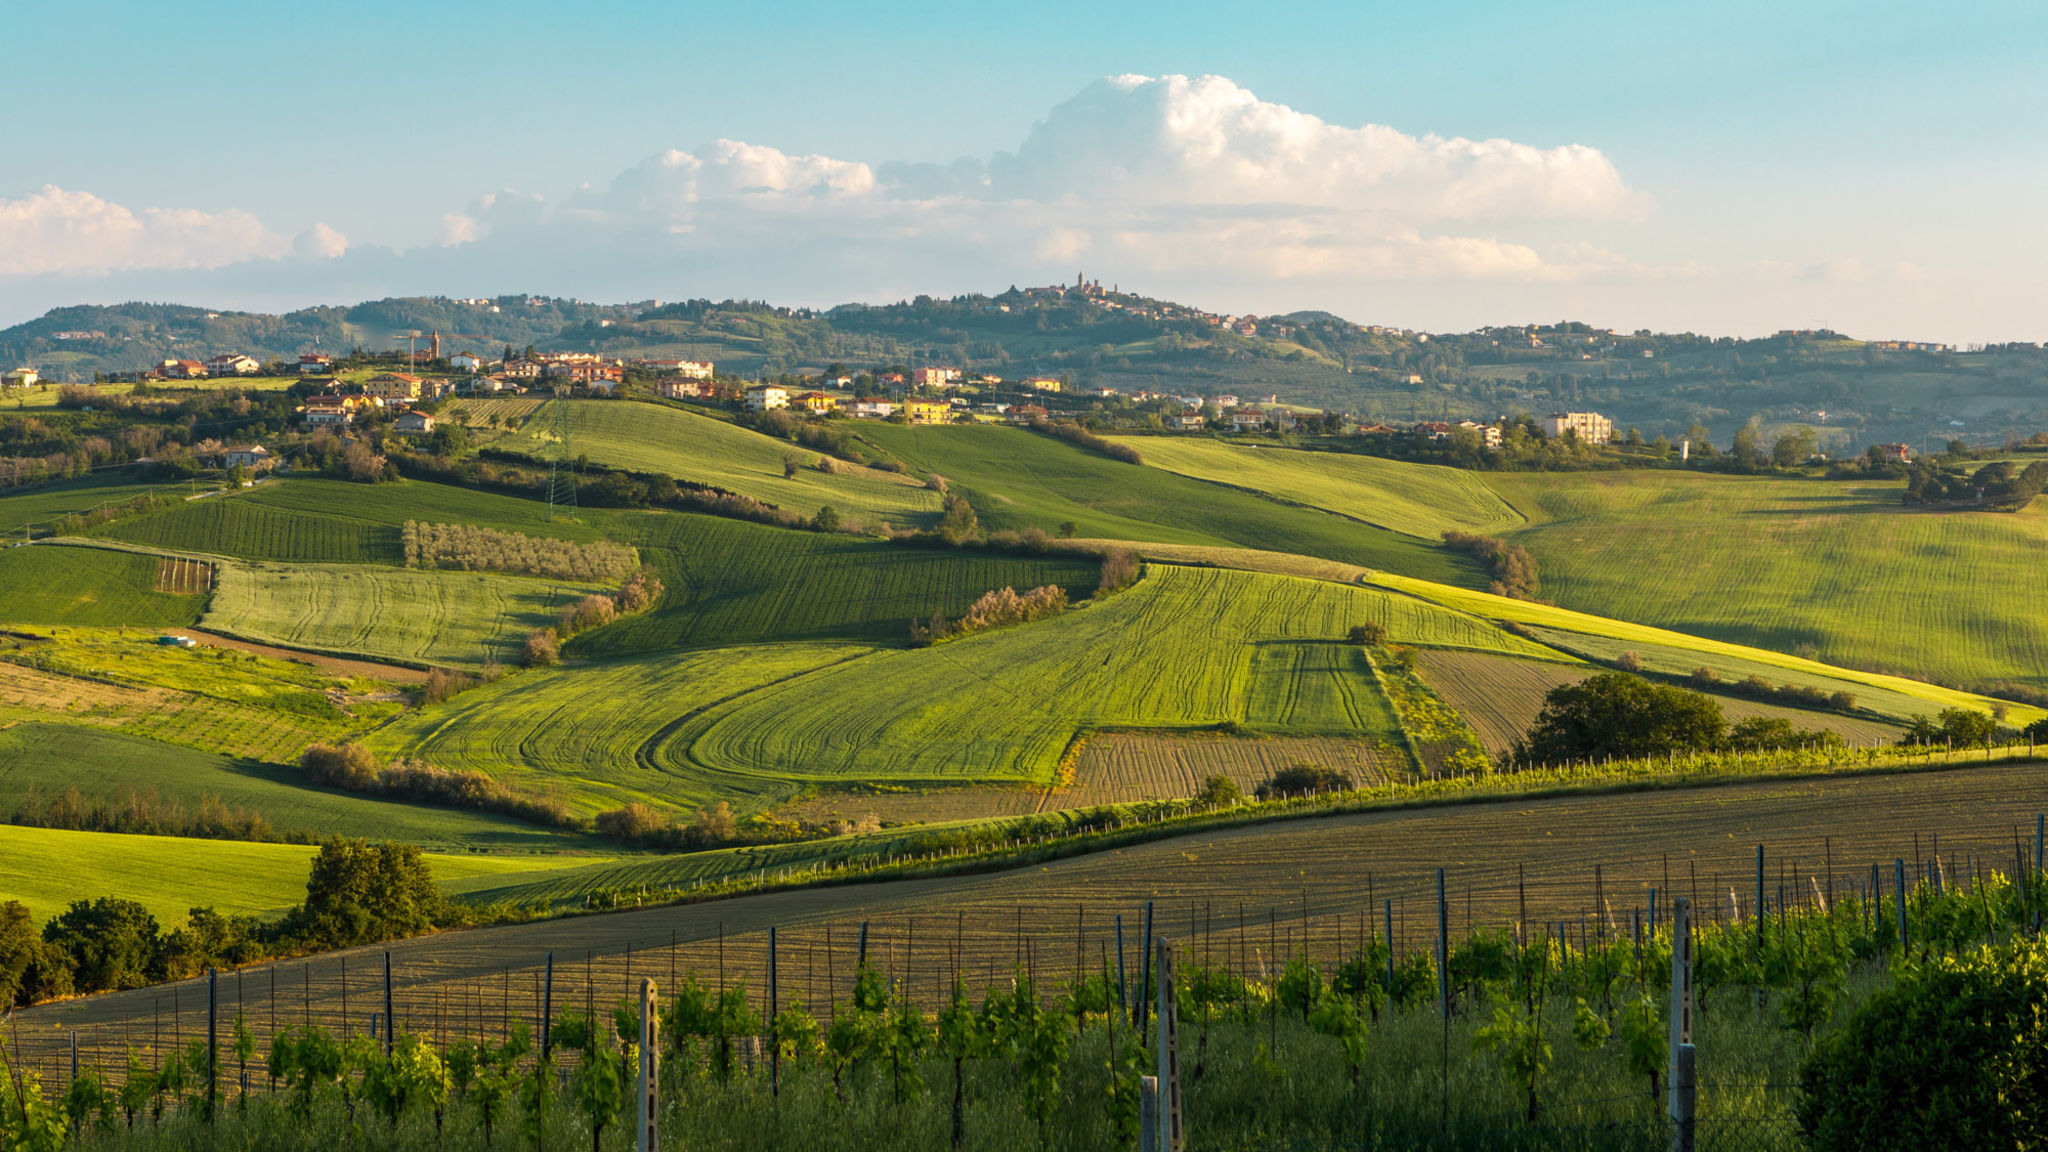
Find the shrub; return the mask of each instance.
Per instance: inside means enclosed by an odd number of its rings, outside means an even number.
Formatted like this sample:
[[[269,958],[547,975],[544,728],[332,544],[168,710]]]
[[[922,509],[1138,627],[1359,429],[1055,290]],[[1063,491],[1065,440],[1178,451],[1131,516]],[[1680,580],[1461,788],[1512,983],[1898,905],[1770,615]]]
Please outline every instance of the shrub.
[[[1142,573],[1142,565],[1136,553],[1126,549],[1113,549],[1103,554],[1100,569],[1101,573],[1096,595],[1103,596],[1119,591],[1135,583]]]
[[[541,628],[531,633],[525,638],[522,654],[522,664],[526,667],[542,667],[554,665],[559,661],[559,636],[554,628]]]
[[[1797,1113],[1800,1126],[1814,1152],[1883,1152],[1938,1148],[2027,1148],[2048,1144],[2048,951],[2039,941],[2020,941],[1954,958],[1938,958],[1904,972],[1895,985],[1875,993],[1840,1030],[1820,1039],[1802,1068]]]
[[[1348,642],[1359,646],[1374,647],[1383,644],[1387,637],[1387,630],[1384,625],[1374,622],[1367,622],[1352,626],[1347,633]]]
[[[1258,799],[1265,800],[1286,796],[1349,790],[1353,785],[1348,773],[1323,765],[1302,763],[1279,771],[1256,788],[1255,793]]]
[[[1206,808],[1217,808],[1226,807],[1236,803],[1242,798],[1241,790],[1229,777],[1213,773],[1205,778],[1200,789],[1194,797],[1195,802]]]
[[[1616,660],[1616,666],[1622,670],[1632,673],[1638,673],[1642,671],[1643,665],[1639,654],[1631,649],[1621,653]]]
[[[355,743],[336,745],[315,742],[302,752],[300,760],[301,771],[310,782],[351,791],[363,791],[374,781],[378,767],[375,759],[366,746]]]
[[[1447,547],[1471,556],[1489,569],[1494,578],[1489,590],[1495,594],[1517,599],[1532,600],[1537,598],[1540,588],[1535,558],[1521,545],[1510,545],[1496,538],[1474,535],[1453,530],[1443,533],[1443,541]]]
[[[556,632],[559,637],[572,636],[579,632],[611,623],[617,617],[617,605],[611,597],[592,593],[571,605],[565,606],[559,614]]]

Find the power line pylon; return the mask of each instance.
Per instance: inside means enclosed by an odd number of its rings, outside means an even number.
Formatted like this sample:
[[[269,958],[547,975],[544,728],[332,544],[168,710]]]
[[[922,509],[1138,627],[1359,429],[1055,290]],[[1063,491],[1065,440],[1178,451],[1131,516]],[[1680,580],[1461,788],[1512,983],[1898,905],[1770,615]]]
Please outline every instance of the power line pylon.
[[[577,507],[575,478],[573,469],[574,457],[570,444],[566,390],[557,386],[553,400],[548,405],[549,420],[546,434],[550,442],[547,457],[549,466],[547,484],[548,518],[551,522],[561,518],[573,517]]]

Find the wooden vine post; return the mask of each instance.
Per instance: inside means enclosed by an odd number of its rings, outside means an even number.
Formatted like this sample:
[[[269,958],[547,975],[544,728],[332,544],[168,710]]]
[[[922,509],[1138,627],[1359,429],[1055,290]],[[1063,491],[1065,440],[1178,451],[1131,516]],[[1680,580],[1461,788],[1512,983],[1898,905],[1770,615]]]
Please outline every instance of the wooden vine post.
[[[1693,943],[1690,900],[1680,897],[1673,901],[1671,919],[1672,949],[1667,1082],[1667,1110],[1670,1123],[1669,1149],[1673,1152],[1693,1152],[1695,1145],[1696,1051],[1692,1041],[1693,1005]]]
[[[658,1130],[658,1024],[655,983],[650,977],[641,981],[641,1015],[639,1033],[638,1102],[636,1152],[656,1152],[659,1147]]]
[[[1177,1040],[1177,1004],[1173,950],[1168,940],[1161,938],[1156,941],[1157,961],[1157,1015],[1158,1135],[1157,1152],[1179,1152],[1184,1147],[1183,1114]]]

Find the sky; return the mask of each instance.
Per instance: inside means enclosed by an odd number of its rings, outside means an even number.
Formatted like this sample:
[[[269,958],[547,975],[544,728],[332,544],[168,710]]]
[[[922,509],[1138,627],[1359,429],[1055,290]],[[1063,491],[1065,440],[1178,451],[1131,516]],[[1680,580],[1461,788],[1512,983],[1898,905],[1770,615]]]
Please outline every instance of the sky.
[[[1827,326],[1856,335],[1969,342],[2048,339],[2048,227],[2048,5],[1992,2],[1442,3],[1033,5],[742,3],[354,0],[350,4],[10,0],[10,87],[0,99],[0,324],[63,305],[143,299],[265,310],[397,295],[534,293],[604,300],[752,297],[808,306],[1091,279],[1228,313],[1328,310],[1356,321],[1443,331],[1571,318],[1609,327],[1738,335]]]

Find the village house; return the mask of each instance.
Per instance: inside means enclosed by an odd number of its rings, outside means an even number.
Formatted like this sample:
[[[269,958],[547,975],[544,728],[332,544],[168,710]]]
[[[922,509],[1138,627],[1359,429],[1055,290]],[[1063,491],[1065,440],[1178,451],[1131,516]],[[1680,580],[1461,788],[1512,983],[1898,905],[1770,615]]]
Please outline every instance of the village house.
[[[897,408],[896,404],[881,397],[860,397],[855,400],[849,410],[852,416],[859,418],[885,419],[894,414]]]
[[[255,359],[246,355],[230,353],[213,356],[207,361],[205,366],[209,374],[216,376],[241,376],[258,374],[263,366]]]
[[[1453,427],[1449,422],[1435,421],[1418,422],[1413,427],[1413,433],[1417,438],[1438,443],[1448,442],[1453,434]]]
[[[1022,387],[1029,390],[1050,393],[1060,393],[1063,388],[1063,382],[1056,378],[1034,377],[1025,379],[1022,383]]]
[[[313,427],[330,426],[343,426],[352,424],[356,398],[337,395],[326,394],[308,398],[304,410],[304,419],[306,424]]]
[[[243,445],[226,448],[221,455],[222,466],[228,468],[242,467],[253,472],[266,470],[273,462],[273,456],[266,447],[259,445]]]
[[[1889,464],[1903,464],[1910,463],[1913,457],[1911,447],[1903,443],[1877,445],[1878,458],[1883,462]]]
[[[696,381],[710,381],[714,374],[713,363],[678,359],[639,359],[632,362],[637,366],[669,376]]]
[[[452,369],[472,374],[479,373],[485,365],[484,358],[474,353],[465,351],[457,353],[450,357],[448,362]]]
[[[1496,425],[1483,425],[1467,420],[1458,422],[1457,427],[1462,430],[1471,430],[1478,436],[1483,446],[1490,449],[1499,449],[1502,444],[1502,430]]]
[[[818,391],[806,391],[790,398],[790,405],[815,414],[822,414],[836,410],[838,406],[836,399],[827,393]]]
[[[1172,418],[1173,425],[1183,431],[1198,431],[1207,427],[1207,420],[1199,410],[1181,412]]]
[[[525,380],[540,379],[547,366],[538,360],[520,358],[508,361],[501,367],[501,374],[510,379]]]
[[[1025,425],[1046,420],[1049,412],[1043,405],[1029,404],[1011,406],[1004,417],[1010,424]]]
[[[20,386],[25,387],[33,386],[38,383],[41,378],[37,370],[29,367],[20,367],[6,373],[3,379],[5,384],[10,387]]]
[[[1267,413],[1257,407],[1240,407],[1231,411],[1227,417],[1234,431],[1243,432],[1264,430],[1267,423]]]
[[[160,362],[157,371],[160,376],[167,379],[202,379],[208,375],[205,365],[196,361],[185,359],[167,359]]]
[[[762,384],[747,388],[744,393],[745,405],[748,411],[758,412],[789,407],[789,391],[779,386]]]
[[[961,371],[955,368],[943,367],[926,367],[916,369],[912,372],[911,381],[915,386],[941,389],[958,385],[961,379]]]
[[[408,411],[399,415],[393,422],[393,427],[396,432],[403,434],[431,434],[436,426],[435,416],[417,411]]]
[[[332,357],[320,354],[303,354],[298,357],[297,364],[297,370],[300,375],[315,375],[332,373]]]
[[[1561,412],[1550,414],[1544,421],[1544,429],[1552,438],[1560,438],[1568,432],[1575,433],[1581,443],[1595,445],[1605,445],[1611,442],[1613,434],[1612,420],[1596,412]]]
[[[917,425],[936,425],[950,423],[952,418],[951,406],[943,401],[909,399],[904,402],[903,411],[909,423]]]
[[[679,400],[704,398],[712,394],[712,389],[705,381],[695,378],[680,376],[673,376],[658,380],[655,385],[656,395],[663,398]]]
[[[1240,406],[1241,402],[1240,398],[1234,394],[1222,394],[1215,398],[1215,403],[1220,410],[1229,410]]]
[[[601,381],[616,383],[623,379],[623,371],[619,366],[594,358],[578,358],[552,359],[544,366],[542,376],[554,379],[566,379],[572,384],[588,385]]]
[[[1084,395],[1096,398],[1110,398],[1122,395],[1117,389],[1105,386],[1099,386],[1086,391]]]
[[[1370,423],[1360,425],[1357,429],[1356,434],[1362,436],[1372,436],[1385,437],[1398,435],[1400,430],[1392,426],[1381,423]]]
[[[364,389],[367,394],[390,400],[419,400],[423,393],[423,380],[419,377],[402,373],[385,373],[372,378],[365,383]]]

